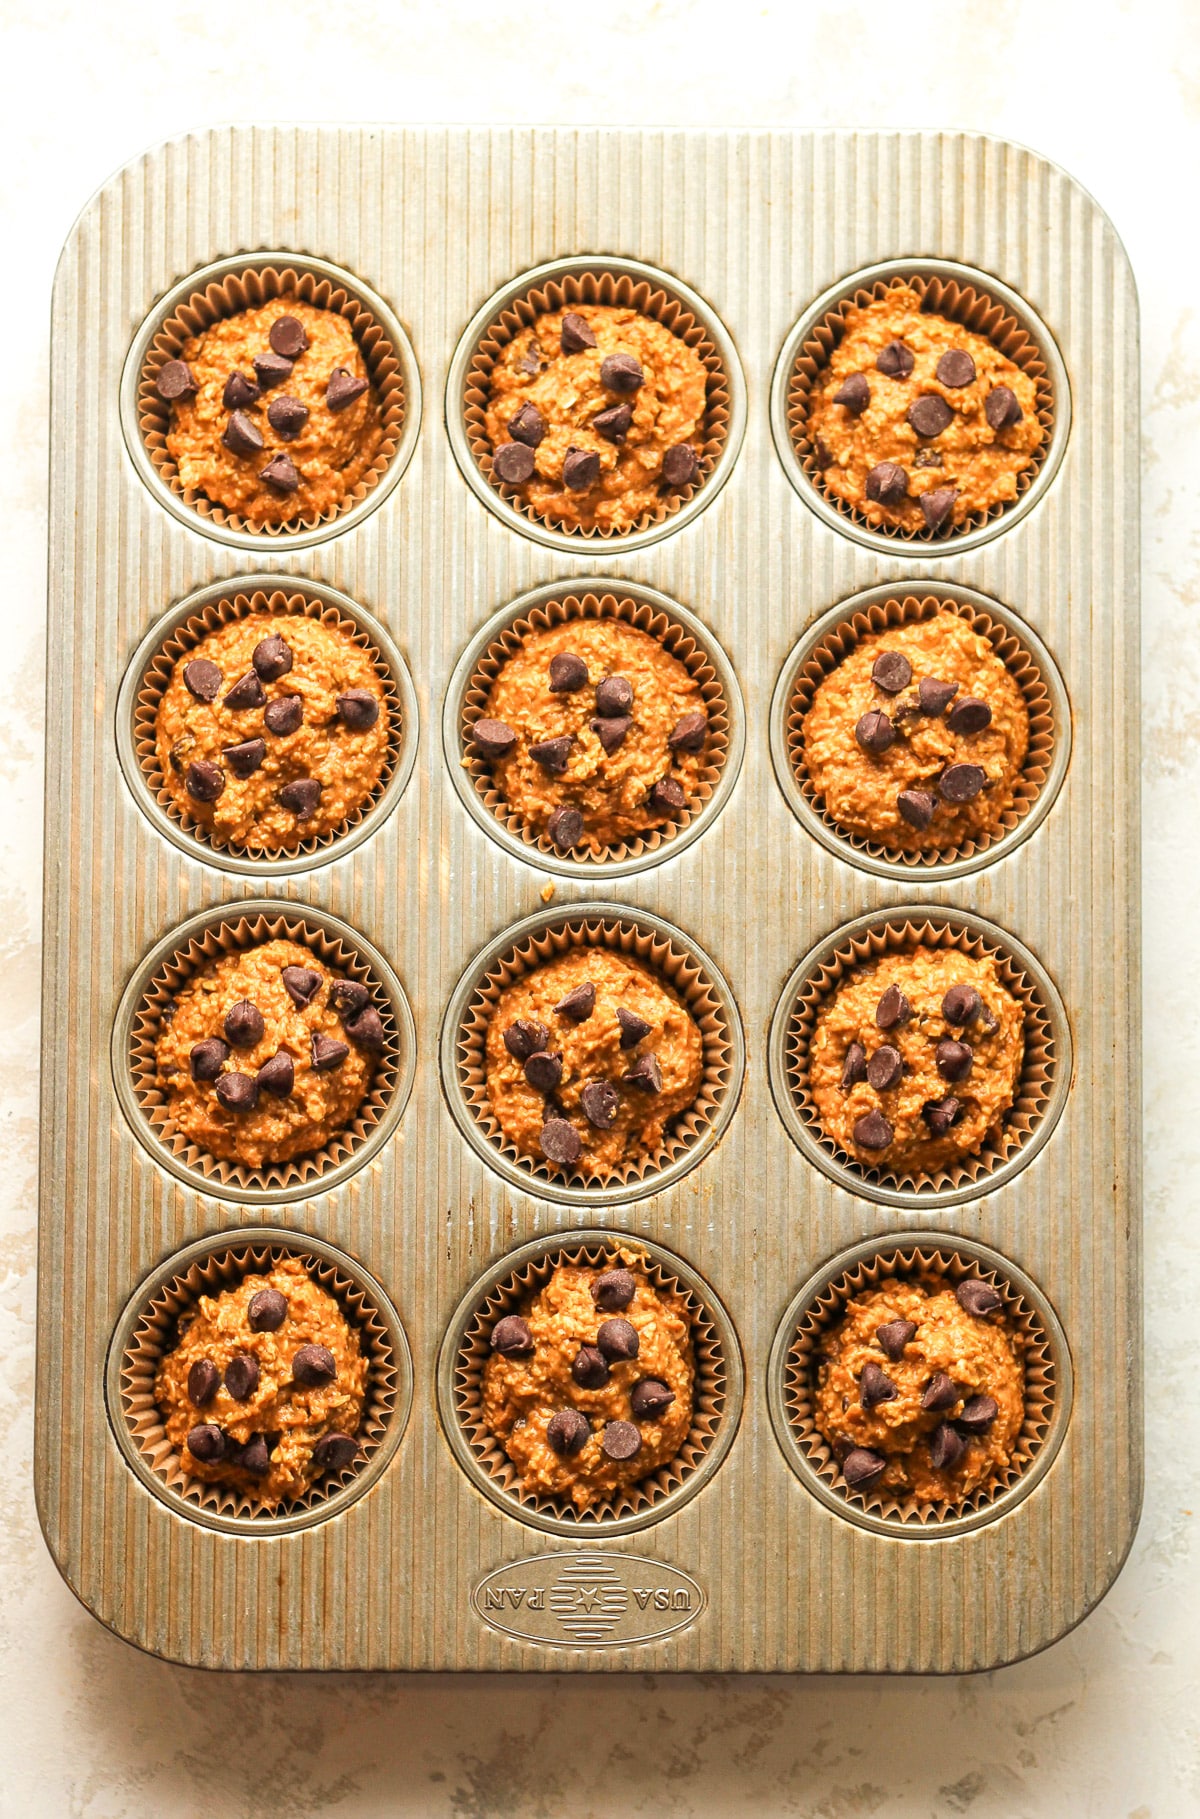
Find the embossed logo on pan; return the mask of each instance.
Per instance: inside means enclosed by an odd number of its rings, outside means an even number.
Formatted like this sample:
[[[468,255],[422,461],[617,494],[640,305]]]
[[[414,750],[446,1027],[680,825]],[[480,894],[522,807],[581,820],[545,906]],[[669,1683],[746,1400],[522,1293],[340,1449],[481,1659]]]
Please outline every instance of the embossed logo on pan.
[[[512,1637],[558,1646],[620,1646],[659,1640],[691,1625],[706,1607],[706,1592],[682,1569],[639,1556],[594,1552],[556,1553],[523,1559],[495,1569],[478,1583],[471,1594],[474,1610],[488,1625]]]

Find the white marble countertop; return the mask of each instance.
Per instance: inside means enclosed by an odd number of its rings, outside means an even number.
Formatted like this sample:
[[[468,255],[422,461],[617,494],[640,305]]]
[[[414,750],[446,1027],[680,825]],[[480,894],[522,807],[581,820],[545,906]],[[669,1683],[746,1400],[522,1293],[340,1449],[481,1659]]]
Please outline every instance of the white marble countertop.
[[[379,0],[333,9],[322,0],[261,0],[230,34],[228,9],[77,0],[0,0],[10,83],[0,195],[10,276],[0,298],[7,432],[0,441],[0,492],[6,500],[0,741],[0,930],[7,1054],[0,1118],[0,1417],[7,1489],[0,1539],[0,1815],[5,1819],[308,1819],[407,1814],[462,1819],[761,1814],[902,1819],[1181,1819],[1200,1812],[1200,1549],[1195,1546],[1200,1405],[1192,1380],[1200,1280],[1200,1038],[1190,1031],[1200,963],[1179,937],[1200,909],[1195,806],[1200,778],[1200,262],[1192,193],[1200,152],[1200,13],[1192,0],[997,0],[989,7],[883,8],[866,0],[618,0],[530,12],[471,0]],[[43,691],[48,308],[54,261],[76,211],[111,169],[159,138],[219,120],[352,119],[973,127],[1027,142],[1072,170],[1109,210],[1132,255],[1143,306],[1144,443],[1147,1497],[1134,1553],[1110,1597],[1075,1633],[1037,1659],[985,1677],[939,1680],[205,1676],[148,1659],[105,1633],[61,1585],[40,1538],[31,1491]]]

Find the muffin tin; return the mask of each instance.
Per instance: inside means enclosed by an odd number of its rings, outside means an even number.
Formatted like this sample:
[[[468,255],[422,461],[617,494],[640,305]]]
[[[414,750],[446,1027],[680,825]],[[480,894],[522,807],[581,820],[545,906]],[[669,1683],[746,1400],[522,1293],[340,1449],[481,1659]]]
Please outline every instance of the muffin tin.
[[[106,184],[71,231],[54,298],[42,1175],[36,1474],[41,1523],[66,1581],[111,1630],[169,1659],[220,1667],[934,1672],[992,1667],[1046,1647],[1103,1596],[1130,1545],[1140,1496],[1137,772],[1137,310],[1132,278],[1110,223],[1071,179],[1028,151],[971,135],[273,128],[204,131],[148,153]],[[954,599],[1013,635],[1038,666],[1054,724],[1043,776],[1011,831],[961,862],[905,866],[835,835],[789,771],[787,720],[798,674],[843,616],[908,599]],[[812,487],[786,421],[796,354],[839,300],[903,270],[986,291],[1037,341],[1053,394],[1052,441],[1032,483],[1009,510],[955,537],[910,541],[868,533]],[[346,832],[287,862],[214,848],[165,813],[138,759],[138,700],[158,650],[197,612],[256,589],[298,596],[356,623],[384,660],[401,704],[404,738],[381,796]],[[703,647],[728,704],[727,749],[707,802],[679,831],[612,865],[546,854],[493,813],[461,750],[475,665],[505,627],[554,601],[603,595],[644,604]],[[137,417],[138,384],[163,322],[195,293],[249,271],[338,283],[381,327],[403,377],[397,448],[371,490],[331,522],[264,537],[197,512],[156,468]],[[926,920],[1007,954],[1037,998],[1050,1058],[1018,1142],[991,1166],[928,1189],[850,1166],[814,1137],[793,1081],[800,986],[841,951]],[[255,1181],[174,1152],[136,1078],[138,1011],[151,981],[188,943],[258,922],[302,926],[356,959],[392,1009],[394,1056],[377,1121],[326,1166]],[[625,536],[585,537],[533,521],[492,485],[472,443],[468,375],[489,329],[533,289],[628,280],[691,313],[722,370],[708,477],[672,513]],[[587,1518],[528,1506],[471,1425],[470,1348],[491,1303],[565,1253],[639,1246],[703,1308],[707,1426],[677,1474],[644,1500]],[[480,980],[507,952],[574,931],[645,943],[702,973],[720,1017],[709,1102],[655,1167],[593,1189],[507,1157],[474,1110],[464,1036]],[[130,1350],[174,1281],[279,1244],[367,1307],[382,1359],[380,1417],[359,1470],[273,1519],[191,1493],[162,1462]],[[808,1438],[797,1360],[840,1284],[866,1279],[896,1251],[994,1277],[1037,1329],[1039,1402],[1021,1472],[979,1507],[914,1516],[851,1496]]]

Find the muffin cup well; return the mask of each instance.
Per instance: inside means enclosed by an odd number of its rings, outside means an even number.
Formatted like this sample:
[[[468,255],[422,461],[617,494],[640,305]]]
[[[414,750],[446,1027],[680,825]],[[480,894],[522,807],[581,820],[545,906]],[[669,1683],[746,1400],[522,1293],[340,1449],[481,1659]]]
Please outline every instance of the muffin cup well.
[[[405,661],[382,626],[344,594],[318,583],[269,575],[251,575],[209,585],[171,610],[140,644],[122,682],[118,705],[118,756],[139,805],[161,832],[184,851],[224,869],[285,877],[344,855],[377,829],[405,788],[415,759],[417,728],[415,694]],[[288,850],[214,840],[209,829],[192,819],[165,787],[156,747],[156,716],[176,663],[219,627],[255,614],[311,617],[342,633],[371,658],[389,708],[391,731],[385,764],[374,790],[338,828],[303,840]]]
[[[160,942],[127,985],[112,1033],[114,1078],[126,1117],[155,1160],[188,1184],[210,1194],[256,1204],[297,1199],[332,1186],[358,1170],[382,1147],[397,1125],[411,1088],[415,1057],[415,1028],[402,985],[379,953],[348,926],[314,907],[250,901],[204,911]],[[179,991],[212,959],[279,937],[308,947],[320,963],[370,987],[384,1027],[384,1044],[369,1091],[351,1123],[318,1152],[258,1168],[207,1155],[171,1122],[167,1097],[158,1083],[155,1049],[165,1016]]]
[[[1006,608],[968,587],[923,580],[908,590],[885,582],[828,611],[802,638],[780,674],[771,709],[772,754],[780,786],[801,823],[830,850],[857,866],[902,881],[924,871],[946,879],[970,874],[997,860],[1030,835],[1049,812],[1068,766],[1071,738],[1070,712],[1064,685],[1052,657],[1031,629]],[[1029,747],[1009,805],[996,832],[943,849],[924,851],[890,848],[840,827],[808,775],[804,751],[804,720],[817,689],[865,637],[930,618],[940,610],[954,612],[989,642],[1019,686],[1029,715]]]
[[[743,1373],[736,1336],[727,1312],[705,1282],[680,1259],[652,1242],[602,1230],[543,1237],[502,1259],[469,1289],[449,1325],[439,1355],[437,1382],[442,1425],[459,1463],[483,1494],[507,1514],[544,1531],[573,1537],[591,1531],[612,1536],[640,1529],[671,1514],[698,1492],[720,1465],[735,1437],[741,1410]],[[482,1383],[494,1322],[538,1293],[561,1263],[610,1267],[621,1261],[643,1267],[653,1287],[682,1296],[689,1312],[696,1372],[691,1430],[677,1456],[657,1471],[589,1510],[577,1511],[568,1499],[543,1497],[525,1489],[500,1440],[487,1428],[482,1407]]]
[[[466,479],[480,498],[510,526],[547,544],[577,554],[582,543],[601,543],[623,550],[645,546],[690,520],[714,498],[728,476],[744,433],[746,413],[744,382],[731,338],[710,306],[688,286],[652,266],[628,258],[586,257],[560,259],[523,274],[488,301],[472,320],[459,343],[448,377],[446,412],[454,452]],[[494,480],[486,413],[491,372],[502,349],[540,315],[579,304],[630,307],[660,322],[696,352],[708,371],[706,413],[697,480],[684,489],[664,491],[655,507],[628,529],[584,529],[534,511],[522,501],[519,490]]]
[[[533,916],[496,939],[470,966],[456,989],[442,1022],[441,1049],[443,1086],[456,1123],[478,1154],[510,1183],[544,1198],[584,1206],[628,1201],[658,1191],[693,1168],[722,1135],[736,1108],[744,1067],[744,1044],[739,1017],[727,982],[704,951],[659,917],[614,903],[588,903]],[[658,1152],[631,1160],[601,1177],[559,1172],[543,1159],[524,1156],[503,1134],[488,1102],[485,1039],[500,994],[519,978],[572,948],[590,945],[607,947],[638,959],[674,988],[701,1030],[704,1072],[696,1100],[673,1121]]]
[[[1072,1369],[1065,1335],[1049,1302],[1022,1271],[980,1243],[923,1232],[908,1238],[869,1240],[834,1259],[800,1290],[781,1321],[771,1352],[768,1386],[771,1417],[782,1451],[807,1488],[837,1514],[877,1533],[924,1539],[949,1538],[998,1519],[1032,1491],[1053,1462],[1066,1431],[1072,1399]],[[1025,1416],[1007,1472],[960,1501],[923,1504],[882,1489],[853,1489],[844,1482],[837,1458],[816,1425],[814,1396],[821,1345],[853,1299],[892,1275],[915,1277],[932,1273],[956,1283],[968,1279],[985,1281],[1001,1295],[1005,1316],[1022,1338],[1025,1376]]]
[[[827,938],[798,965],[785,986],[773,1017],[769,1039],[769,1070],[775,1103],[789,1132],[808,1159],[835,1182],[860,1197],[914,1211],[957,1204],[991,1190],[1026,1166],[1049,1139],[1065,1103],[1071,1076],[1071,1044],[1067,1018],[1055,986],[1034,956],[1014,938],[969,912],[915,905],[866,915]],[[1024,1056],[1015,1100],[996,1139],[933,1177],[865,1165],[845,1152],[823,1129],[807,1086],[808,1051],[819,1009],[847,976],[866,963],[919,945],[950,948],[995,961],[1002,984],[1025,1007]]]
[[[628,876],[682,850],[712,822],[735,783],[744,745],[744,718],[740,692],[732,667],[713,636],[693,615],[658,591],[614,578],[597,577],[575,590],[552,582],[529,592],[499,612],[475,638],[457,667],[446,696],[444,742],[449,772],[458,792],[474,819],[516,856],[563,875]],[[612,618],[646,632],[682,663],[699,687],[709,718],[709,752],[693,804],[671,823],[582,856],[561,854],[546,835],[512,810],[495,784],[491,765],[471,752],[469,730],[485,711],[488,693],[499,671],[530,635],[571,620]]]
[[[209,1527],[240,1534],[266,1535],[290,1532],[327,1519],[361,1497],[383,1473],[402,1437],[412,1400],[411,1362],[399,1317],[379,1284],[357,1263],[321,1240],[270,1229],[221,1234],[199,1241],[163,1264],[138,1288],[122,1314],[110,1350],[105,1380],[110,1420],[119,1445],[142,1482],[176,1512]],[[299,1257],[317,1283],[337,1300],[356,1331],[368,1366],[366,1398],[357,1437],[363,1449],[360,1457],[341,1473],[324,1475],[302,1496],[268,1510],[242,1491],[191,1476],[170,1441],[154,1395],[158,1364],[174,1346],[201,1295],[218,1295],[250,1274],[268,1269],[284,1257]]]

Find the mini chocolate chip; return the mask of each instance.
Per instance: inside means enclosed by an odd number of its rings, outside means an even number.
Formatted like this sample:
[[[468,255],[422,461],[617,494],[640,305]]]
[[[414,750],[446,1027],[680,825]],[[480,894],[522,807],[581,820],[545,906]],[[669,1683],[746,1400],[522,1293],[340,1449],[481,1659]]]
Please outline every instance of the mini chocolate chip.
[[[355,688],[337,697],[338,716],[347,728],[355,733],[367,731],[378,721],[380,712],[379,698],[370,690],[363,688]]]
[[[607,1080],[593,1080],[586,1083],[581,1092],[581,1107],[588,1122],[594,1129],[609,1130],[615,1121],[619,1105],[619,1095],[615,1086]]]
[[[662,477],[665,484],[674,489],[681,489],[694,481],[699,471],[699,458],[693,446],[687,442],[672,446],[665,452],[662,463]]]
[[[209,1037],[198,1042],[190,1049],[189,1062],[192,1078],[200,1082],[210,1082],[217,1079],[229,1054],[228,1045],[219,1037]]]
[[[597,343],[596,337],[586,318],[576,312],[569,311],[562,316],[560,332],[560,343],[563,352],[569,354],[596,347]]]
[[[265,446],[264,437],[255,422],[242,410],[236,410],[232,415],[222,437],[222,443],[237,457],[248,457],[261,451]]]
[[[188,662],[183,671],[183,679],[186,687],[195,699],[207,702],[214,700],[222,684],[222,673],[216,664],[207,659],[197,658]]]
[[[280,805],[300,819],[307,819],[315,813],[319,805],[322,788],[316,779],[304,777],[287,782],[279,792]]]
[[[261,388],[256,381],[235,370],[228,376],[222,395],[222,403],[225,410],[236,411],[244,409],[255,402],[261,395]]]
[[[965,1449],[963,1438],[950,1423],[942,1422],[935,1428],[930,1441],[929,1453],[931,1466],[935,1471],[950,1470],[957,1465]]]
[[[998,1416],[999,1410],[997,1401],[989,1395],[977,1395],[967,1400],[958,1416],[958,1426],[973,1435],[980,1435],[987,1432]]]
[[[980,995],[975,988],[967,984],[956,984],[949,988],[943,998],[941,1007],[943,1016],[948,1023],[958,1026],[968,1024],[978,1016],[982,1003]]]
[[[325,402],[330,412],[336,414],[346,409],[369,389],[369,380],[362,376],[355,375],[343,367],[336,367],[332,371],[326,387]]]
[[[953,1096],[948,1096],[940,1101],[927,1103],[923,1108],[925,1117],[932,1135],[936,1138],[944,1137],[958,1120],[964,1110],[961,1102]]]
[[[645,1053],[636,1060],[630,1070],[622,1076],[624,1083],[648,1094],[659,1094],[662,1090],[662,1077],[661,1066],[656,1056],[651,1053]]]
[[[562,482],[570,491],[584,492],[594,485],[600,474],[600,459],[597,452],[570,446],[562,463]]]
[[[529,755],[543,770],[552,775],[562,775],[567,769],[573,742],[571,735],[563,735],[529,746]]]
[[[266,743],[261,737],[223,748],[222,755],[229,769],[240,779],[248,778],[261,766],[266,754]]]
[[[570,990],[554,1007],[556,1014],[566,1017],[573,1022],[580,1023],[590,1018],[594,1010],[596,995],[595,985],[590,982],[584,982]]]
[[[997,386],[990,393],[985,403],[985,417],[990,427],[997,431],[1015,424],[1022,419],[1023,411],[1014,391],[1006,386]]]
[[[186,1444],[188,1450],[197,1461],[206,1464],[216,1464],[224,1458],[226,1450],[226,1436],[218,1425],[206,1423],[193,1427],[188,1434]]]
[[[357,980],[341,978],[331,981],[329,991],[329,1004],[345,1024],[359,1016],[371,1000],[371,991],[367,985]]]
[[[265,1062],[258,1072],[257,1081],[260,1090],[264,1090],[279,1098],[289,1097],[294,1087],[294,1064],[292,1056],[286,1051],[279,1050]]]
[[[882,1368],[872,1362],[867,1362],[862,1371],[860,1382],[860,1395],[862,1407],[867,1410],[881,1403],[897,1399],[899,1393],[895,1383]]]
[[[639,1355],[639,1338],[637,1330],[627,1319],[614,1318],[602,1322],[596,1335],[596,1345],[605,1357],[611,1362],[632,1360]]]
[[[610,1373],[608,1361],[595,1345],[582,1344],[570,1366],[573,1379],[583,1388],[594,1389],[602,1387],[608,1380]]]
[[[857,1121],[853,1127],[852,1134],[854,1142],[862,1148],[880,1150],[887,1148],[893,1140],[893,1128],[885,1117],[878,1111],[871,1111]]]
[[[552,1054],[543,1050],[533,1053],[524,1064],[524,1077],[535,1090],[548,1094],[555,1092],[561,1081],[563,1069],[563,1059],[561,1054]]]
[[[546,1159],[559,1166],[573,1166],[579,1159],[582,1153],[582,1141],[579,1134],[569,1122],[561,1118],[548,1118],[543,1125],[540,1133],[539,1142],[542,1153]]]
[[[233,1047],[248,1048],[255,1046],[264,1036],[265,1026],[263,1015],[256,1005],[248,999],[241,999],[233,1004],[225,1016],[223,1026],[226,1039]]]
[[[294,365],[293,361],[272,350],[254,358],[252,363],[259,383],[263,390],[272,389],[286,381],[291,375]]]
[[[632,718],[627,715],[613,718],[593,718],[589,723],[590,728],[598,739],[605,753],[610,754],[621,746],[632,725]]]
[[[513,729],[500,720],[485,717],[476,721],[470,731],[469,737],[477,752],[487,760],[497,760],[507,755],[516,744],[517,736]]]
[[[362,1452],[361,1444],[352,1436],[341,1432],[332,1431],[320,1439],[313,1452],[313,1464],[318,1473],[338,1473],[348,1468]]]
[[[197,381],[187,363],[179,359],[172,359],[163,364],[155,378],[155,389],[165,401],[172,402],[186,396],[194,395],[198,389]]]
[[[649,792],[648,805],[654,812],[673,815],[683,812],[686,807],[687,799],[683,789],[676,779],[668,776],[656,781]]]
[[[867,1081],[874,1090],[882,1092],[894,1087],[901,1077],[904,1065],[899,1050],[885,1043],[871,1057],[867,1067]]]
[[[952,1407],[959,1399],[958,1389],[946,1372],[937,1372],[930,1379],[921,1397],[921,1409],[928,1411],[941,1411]]]
[[[574,693],[585,687],[589,679],[586,662],[574,652],[564,651],[555,654],[550,660],[548,686],[551,693]]]
[[[633,356],[624,352],[607,356],[602,360],[600,372],[601,383],[606,389],[625,394],[633,394],[643,385],[644,375],[640,362]]]
[[[258,1089],[256,1080],[238,1071],[231,1071],[222,1074],[216,1083],[216,1097],[226,1109],[236,1113],[253,1111],[257,1105]]]
[[[256,645],[252,658],[252,666],[263,682],[274,682],[293,669],[293,651],[280,634],[274,632]]]
[[[271,348],[277,353],[293,361],[309,347],[309,340],[302,322],[293,315],[285,314],[276,318],[269,330],[268,338]]]
[[[297,731],[303,723],[303,701],[300,695],[289,695],[276,698],[268,703],[264,711],[264,723],[269,731],[277,737],[286,737]]]
[[[624,1007],[618,1007],[615,1012],[621,1031],[620,1046],[623,1050],[635,1047],[639,1041],[651,1033],[653,1026],[642,1018]]]
[[[976,376],[975,362],[968,351],[960,349],[950,349],[941,355],[936,366],[936,376],[939,382],[948,388],[962,388],[974,383]]]
[[[381,1017],[374,1005],[368,1005],[351,1019],[342,1019],[347,1033],[355,1044],[360,1047],[375,1050],[383,1049],[385,1039],[385,1032]]]
[[[289,997],[297,1007],[303,1008],[314,999],[322,984],[322,975],[314,970],[294,965],[288,965],[281,970],[281,980]]]
[[[898,1318],[877,1327],[875,1335],[876,1340],[887,1357],[892,1361],[897,1361],[901,1358],[906,1347],[918,1331],[916,1322]]]
[[[897,795],[897,809],[902,818],[916,829],[923,830],[928,827],[933,817],[935,806],[933,797],[927,792],[919,790],[907,790]]]
[[[849,1091],[852,1086],[866,1079],[867,1073],[866,1051],[860,1043],[852,1042],[847,1049],[841,1078],[842,1091]]]
[[[268,405],[267,416],[269,424],[284,441],[297,439],[304,427],[310,414],[307,406],[290,394],[281,394]]]
[[[907,421],[919,436],[930,439],[939,435],[952,423],[954,412],[939,394],[926,394],[913,401],[906,413]]]
[[[546,1441],[554,1452],[562,1456],[572,1455],[580,1451],[590,1437],[591,1431],[590,1424],[583,1413],[571,1407],[557,1410],[546,1426]]]
[[[190,1368],[187,1379],[187,1399],[196,1407],[202,1407],[212,1400],[219,1386],[220,1375],[216,1367],[210,1359],[202,1358],[196,1360]]]
[[[967,763],[957,763],[948,767],[939,781],[938,788],[944,800],[953,804],[963,804],[975,799],[986,783],[986,773],[981,767]]]
[[[291,493],[298,490],[300,483],[300,475],[290,456],[278,451],[261,471],[259,477],[275,490],[283,494]]]
[[[858,417],[864,413],[870,402],[870,387],[864,374],[860,372],[851,374],[833,395],[833,402],[844,407],[853,416]]]
[[[941,528],[950,515],[958,495],[958,488],[942,487],[922,494],[919,503],[928,528],[935,531]]]
[[[248,1324],[252,1332],[274,1332],[281,1327],[288,1314],[288,1299],[280,1290],[269,1287],[258,1291],[251,1297],[247,1307]]]
[[[590,427],[595,432],[614,444],[619,444],[624,441],[632,424],[633,414],[631,406],[627,404],[619,404],[607,408],[596,415],[591,421]]]
[[[911,350],[901,341],[893,341],[883,348],[876,359],[876,369],[887,376],[903,379],[911,374],[915,365],[915,357]]]
[[[865,482],[865,491],[868,499],[886,506],[896,506],[908,496],[908,478],[903,468],[895,463],[885,461],[878,464],[868,472]]]
[[[971,1070],[973,1059],[973,1051],[967,1043],[951,1040],[942,1040],[936,1046],[936,1063],[939,1074],[949,1082],[958,1082],[966,1078]]]
[[[629,1269],[615,1268],[604,1272],[593,1281],[590,1288],[591,1297],[597,1306],[607,1311],[617,1311],[629,1305],[636,1293],[636,1281]]]
[[[612,718],[629,715],[632,707],[634,695],[632,683],[627,676],[617,674],[604,677],[596,687],[596,710],[601,717]]]
[[[646,1378],[636,1383],[631,1391],[630,1404],[632,1413],[637,1420],[656,1419],[675,1401],[675,1395],[668,1385],[658,1379]]]
[[[602,1437],[601,1446],[606,1455],[616,1461],[626,1461],[636,1456],[641,1447],[641,1438],[636,1427],[632,1423],[621,1420],[615,1420],[607,1423]]]
[[[235,1353],[226,1368],[224,1380],[227,1391],[234,1400],[241,1402],[248,1401],[258,1388],[260,1373],[257,1358],[248,1353]]]
[[[311,1038],[310,1051],[311,1066],[315,1072],[334,1071],[341,1067],[349,1053],[348,1045],[322,1033],[314,1033]]]
[[[262,1435],[252,1437],[244,1446],[237,1449],[231,1462],[252,1476],[260,1478],[267,1476],[270,1468],[269,1451],[266,1440]]]
[[[703,747],[707,736],[708,726],[707,713],[703,710],[694,710],[681,717],[668,737],[667,743],[670,750],[677,751],[699,752]]]
[[[886,1458],[867,1448],[852,1448],[843,1461],[841,1468],[843,1478],[848,1488],[855,1489],[869,1488],[886,1470]]]
[[[525,401],[508,422],[507,427],[510,436],[514,441],[525,444],[531,448],[536,448],[546,435],[546,423],[539,410],[531,402]]]
[[[896,984],[891,984],[885,990],[879,1000],[876,1010],[876,1025],[882,1029],[889,1029],[908,1020],[911,1016],[911,1006],[905,995]]]
[[[262,708],[267,700],[260,678],[252,668],[234,682],[224,697],[223,706],[232,711],[247,711]]]
[[[983,699],[967,695],[953,705],[947,717],[947,722],[952,731],[960,735],[970,735],[985,730],[992,722],[992,709]]]
[[[496,1322],[490,1337],[491,1349],[505,1356],[528,1354],[534,1351],[534,1342],[531,1330],[526,1320],[518,1315],[506,1315]]]
[[[329,1349],[319,1344],[310,1344],[300,1348],[292,1357],[292,1376],[294,1381],[304,1387],[323,1387],[337,1378],[337,1360]]]
[[[966,1278],[958,1283],[955,1290],[956,1299],[965,1312],[975,1317],[982,1318],[1000,1308],[1003,1304],[1001,1296],[991,1284],[977,1278]]]
[[[910,662],[902,653],[894,651],[883,651],[876,659],[872,668],[872,679],[877,687],[891,694],[897,694],[908,686],[912,678],[912,668]]]
[[[979,1014],[982,1032],[986,1035],[994,1034],[1000,1027],[999,1020],[987,1004],[982,1002]]]
[[[890,749],[896,738],[895,728],[888,715],[879,710],[871,710],[860,717],[855,727],[855,739],[862,749],[876,755],[880,755]]]
[[[945,681],[932,677],[925,677],[920,680],[918,687],[918,699],[921,712],[928,716],[937,717],[944,713],[949,704],[959,692],[959,683]]]
[[[535,1020],[517,1020],[503,1031],[503,1042],[508,1052],[515,1058],[523,1062],[536,1053],[546,1050],[549,1040],[549,1032],[545,1025]]]
[[[944,467],[944,457],[942,451],[927,446],[918,449],[914,455],[912,463],[914,470],[921,470],[940,469]]]
[[[533,450],[526,444],[519,441],[499,444],[494,451],[492,463],[494,474],[504,483],[516,486],[522,485],[532,477],[536,465]]]

